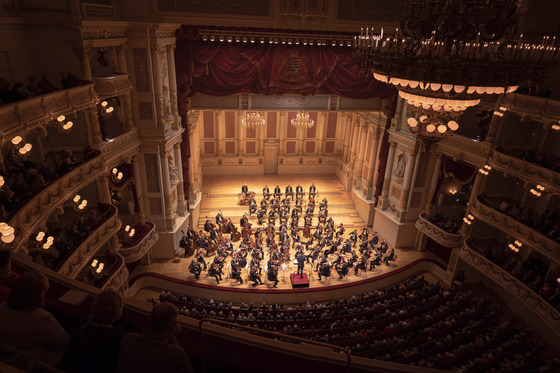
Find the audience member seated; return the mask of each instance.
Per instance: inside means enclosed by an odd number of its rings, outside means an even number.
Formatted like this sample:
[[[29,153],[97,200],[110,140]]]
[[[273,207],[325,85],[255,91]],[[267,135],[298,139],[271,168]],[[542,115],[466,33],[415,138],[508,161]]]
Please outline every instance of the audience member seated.
[[[4,250],[0,250],[0,303],[3,303],[7,299],[9,291],[13,286],[18,278],[19,278],[18,274],[11,269],[11,251],[3,249]]]
[[[12,288],[5,303],[0,304],[0,342],[21,351],[28,356],[31,363],[38,362],[43,362],[53,366],[57,366],[68,343],[68,335],[55,318],[48,312],[43,309],[46,293],[49,288],[48,280],[44,274],[37,272],[27,272],[20,276]]]
[[[124,336],[122,340],[117,372],[121,373],[138,372],[183,373],[190,373],[194,372],[192,365],[186,353],[179,345],[177,338],[180,331],[180,327],[178,323],[178,311],[176,306],[168,302],[163,302],[158,304],[153,308],[150,319],[150,327],[148,331],[142,334],[131,333]]]
[[[121,341],[124,333],[121,329],[114,327],[115,322],[121,317],[123,308],[123,301],[122,297],[119,293],[112,290],[105,290],[96,297],[93,303],[92,310],[92,314],[86,324],[82,326],[72,338],[61,362],[61,368],[70,373],[81,373],[85,372],[92,373],[96,373],[115,372],[119,355]]]

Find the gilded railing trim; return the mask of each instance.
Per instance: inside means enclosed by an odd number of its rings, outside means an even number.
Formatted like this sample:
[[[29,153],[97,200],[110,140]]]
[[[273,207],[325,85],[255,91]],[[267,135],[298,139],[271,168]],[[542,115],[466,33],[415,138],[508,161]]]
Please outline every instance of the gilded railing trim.
[[[125,248],[123,247],[119,250],[119,254],[123,257],[125,262],[128,263],[134,262],[142,258],[151,248],[159,239],[159,236],[154,223],[153,226],[143,239],[138,242],[135,246]]]
[[[102,287],[102,289],[112,289],[117,290],[122,288],[124,284],[128,282],[129,273],[124,260],[121,255],[117,254],[113,254],[121,257],[120,264],[119,268],[110,276]],[[124,286],[123,290],[127,290],[128,286]]]

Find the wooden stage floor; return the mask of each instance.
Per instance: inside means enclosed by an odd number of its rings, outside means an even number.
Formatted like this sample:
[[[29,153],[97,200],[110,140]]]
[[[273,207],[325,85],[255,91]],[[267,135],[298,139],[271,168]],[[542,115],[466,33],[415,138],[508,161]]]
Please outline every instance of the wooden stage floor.
[[[350,195],[335,175],[259,175],[257,176],[205,176],[203,180],[200,213],[198,229],[202,229],[207,216],[213,223],[219,208],[226,218],[231,218],[235,225],[239,228],[239,221],[245,212],[249,216],[247,206],[238,205],[238,195],[243,184],[247,184],[249,191],[255,191],[258,206],[262,198],[262,189],[266,183],[271,192],[278,184],[283,191],[289,183],[294,189],[300,183],[306,195],[312,182],[317,188],[316,206],[313,227],[317,224],[318,203],[325,196],[328,200],[328,216],[333,218],[336,228],[342,222],[346,230],[344,235],[346,239],[352,230],[357,229],[359,234],[365,225],[355,208]],[[188,270],[192,257],[177,260],[155,260],[149,265],[140,265],[134,271],[131,278],[141,273],[152,272],[186,281],[215,286],[225,289],[234,288],[253,289],[245,271],[242,274],[244,285],[228,278],[229,270],[224,267],[223,279],[218,286],[215,279],[203,272],[198,282]],[[312,271],[311,264],[306,264],[305,271],[310,279],[309,288],[341,285],[372,278],[389,273],[418,259],[433,256],[411,249],[395,248],[396,261],[377,266],[375,270],[354,275],[354,269],[350,269],[347,276],[341,279],[333,268],[330,279],[319,281],[317,272]],[[290,274],[297,272],[297,266],[292,263],[284,271],[280,271],[278,289],[291,289]],[[262,279],[264,283],[255,289],[275,291],[266,279],[266,274],[263,269]],[[258,227],[257,220],[254,215],[249,218],[253,228]],[[265,258],[261,263],[263,268],[268,259],[267,250],[265,250]],[[143,292],[136,295],[146,300],[147,294]],[[293,262],[294,249],[289,250]],[[378,232],[381,242],[384,232]],[[205,260],[208,262],[214,259],[212,255]],[[240,241],[234,243],[234,248],[238,247]],[[300,218],[300,228],[304,224]],[[232,258],[227,256],[226,263]],[[280,225],[276,220],[276,229]],[[360,255],[356,246],[356,252]],[[367,229],[371,232],[371,227]]]

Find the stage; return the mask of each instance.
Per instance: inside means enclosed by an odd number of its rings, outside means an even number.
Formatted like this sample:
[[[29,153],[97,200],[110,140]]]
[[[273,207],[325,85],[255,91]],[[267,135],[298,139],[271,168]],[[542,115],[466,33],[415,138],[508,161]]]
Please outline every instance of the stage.
[[[344,238],[348,237],[351,231],[355,229],[360,233],[364,225],[355,208],[351,198],[335,175],[262,175],[258,176],[205,176],[203,182],[200,218],[196,228],[201,230],[207,217],[214,222],[219,209],[226,218],[230,218],[239,229],[239,220],[246,212],[253,228],[259,227],[255,214],[249,215],[247,206],[238,205],[238,195],[243,184],[247,184],[249,191],[255,191],[258,206],[262,198],[262,188],[267,184],[271,192],[278,184],[283,192],[288,184],[295,190],[299,183],[307,196],[311,183],[315,184],[318,194],[316,198],[317,205],[325,197],[328,201],[328,216],[333,218],[336,227],[343,223],[345,230]],[[277,288],[273,288],[273,283],[269,283],[264,269],[261,278],[264,284],[252,287],[246,270],[242,270],[243,285],[229,277],[230,270],[226,267],[232,256],[227,257],[223,271],[224,275],[218,286],[214,278],[209,276],[203,271],[198,281],[187,269],[192,257],[181,257],[179,261],[167,260],[155,260],[149,265],[139,265],[134,271],[131,278],[146,272],[156,273],[195,285],[226,290],[260,291],[285,292],[294,289],[289,275],[297,273],[297,265],[293,263],[295,251],[290,249],[290,262],[285,262],[278,274],[279,283]],[[356,283],[361,283],[380,276],[386,276],[420,258],[425,258],[426,254],[410,249],[394,248],[397,259],[387,265],[383,263],[372,270],[360,271],[356,275],[352,267],[344,278],[340,279],[338,273],[333,269],[330,277],[319,280],[318,274],[310,263],[306,263],[304,271],[309,284],[304,288],[297,288],[298,291],[309,289],[343,287]],[[317,223],[317,211],[312,222],[312,234]],[[262,268],[268,259],[268,253],[265,248]],[[209,263],[213,260],[213,255],[204,259]],[[383,232],[378,232],[380,243],[383,238]],[[276,233],[280,224],[276,219]],[[233,243],[236,250],[240,241]],[[303,219],[300,219],[300,227],[303,227]],[[265,228],[267,221],[260,227]],[[329,260],[335,258],[329,255]],[[303,243],[307,240],[302,238]]]

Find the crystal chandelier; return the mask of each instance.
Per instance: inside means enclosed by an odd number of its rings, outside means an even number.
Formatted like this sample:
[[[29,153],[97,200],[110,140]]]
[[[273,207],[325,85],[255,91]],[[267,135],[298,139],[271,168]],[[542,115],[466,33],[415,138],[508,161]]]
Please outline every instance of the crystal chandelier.
[[[302,128],[308,129],[313,127],[315,123],[310,117],[309,113],[306,113],[302,111],[297,114],[296,118],[291,119],[291,125],[297,128],[299,127]]]
[[[246,117],[242,119],[242,126],[252,128],[261,127],[265,125],[265,119],[259,114],[255,112],[251,112],[246,114]]]
[[[416,116],[408,120],[411,130],[429,146],[457,129],[457,121],[466,108],[477,105],[481,98],[515,91],[522,82],[529,80],[538,81],[542,79],[547,68],[552,67],[558,55],[555,39],[545,36],[540,44],[529,44],[523,41],[523,35],[515,37],[518,0],[471,1],[467,0],[406,0],[404,6],[404,16],[399,22],[400,27],[387,35],[381,27],[378,34],[374,29],[364,28],[356,42],[361,68],[372,71],[377,80],[394,85],[398,90],[401,97],[407,101],[411,113]]]

